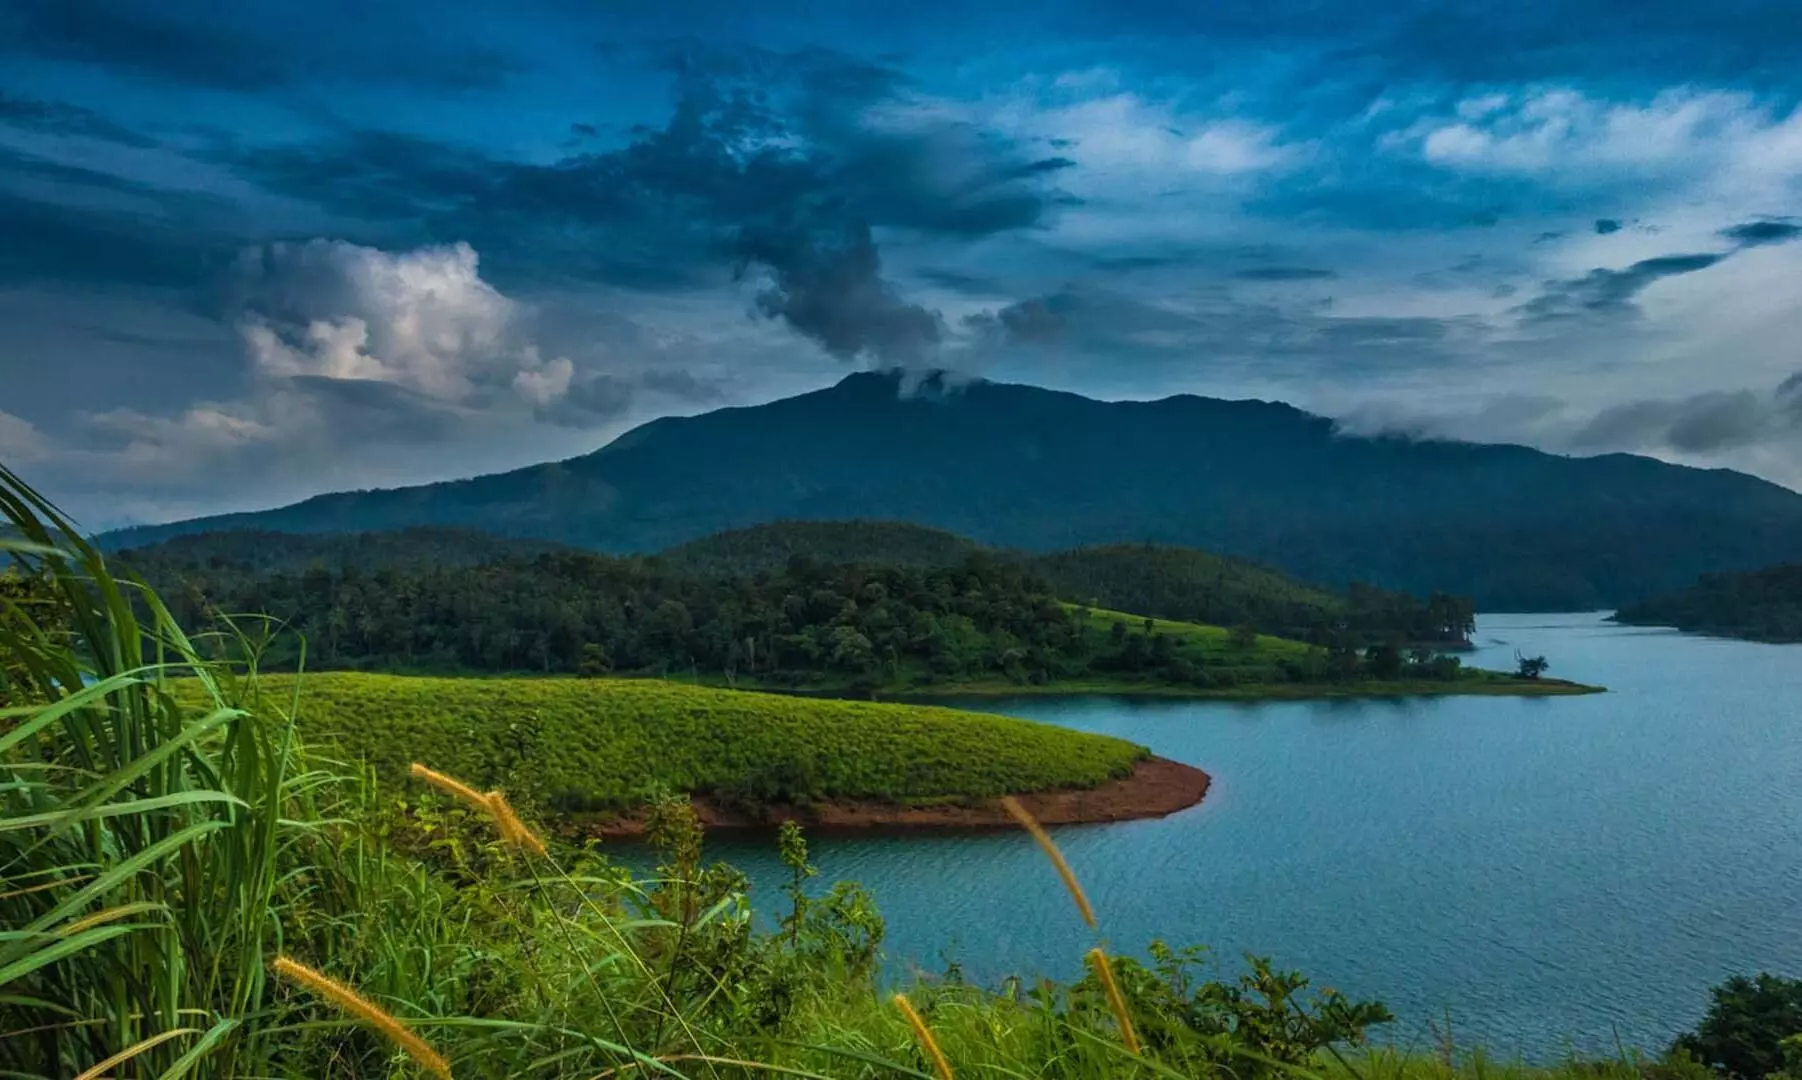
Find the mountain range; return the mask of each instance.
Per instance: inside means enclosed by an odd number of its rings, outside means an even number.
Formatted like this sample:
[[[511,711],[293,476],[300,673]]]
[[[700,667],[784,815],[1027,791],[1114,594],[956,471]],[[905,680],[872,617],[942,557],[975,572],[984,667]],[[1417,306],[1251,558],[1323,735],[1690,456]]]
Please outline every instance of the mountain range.
[[[1030,386],[865,372],[822,390],[761,405],[651,421],[584,456],[481,477],[406,488],[327,494],[282,508],[123,530],[102,538],[117,549],[228,527],[316,534],[448,525],[617,553],[653,552],[729,529],[778,520],[891,519],[943,528],[985,543],[1035,552],[1114,542],[1180,544],[1262,562],[1326,585],[1359,581],[1421,593],[1439,589],[1470,595],[1483,610],[1591,609],[1616,606],[1687,583],[1703,572],[1745,569],[1802,557],[1802,494],[1744,474],[1680,466],[1626,453],[1576,459],[1518,446],[1346,435],[1331,420],[1279,403],[1178,396],[1150,402],[1106,402]]]

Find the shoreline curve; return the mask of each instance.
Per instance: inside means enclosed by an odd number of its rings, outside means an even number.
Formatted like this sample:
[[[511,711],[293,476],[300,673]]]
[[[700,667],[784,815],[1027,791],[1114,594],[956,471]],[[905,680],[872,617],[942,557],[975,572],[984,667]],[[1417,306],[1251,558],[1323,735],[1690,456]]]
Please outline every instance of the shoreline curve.
[[[789,820],[821,832],[914,832],[1018,829],[1018,825],[995,798],[939,805],[907,806],[868,800],[830,800],[806,807],[774,806],[758,813],[727,806],[699,794],[691,798],[703,826],[710,830],[764,830]],[[1014,797],[1041,823],[1048,826],[1094,824],[1165,817],[1201,804],[1210,786],[1211,776],[1199,768],[1151,755],[1136,763],[1131,775],[1106,782],[1094,788],[1018,794]],[[645,819],[640,813],[609,820],[582,822],[580,832],[595,838],[636,838],[644,833]]]

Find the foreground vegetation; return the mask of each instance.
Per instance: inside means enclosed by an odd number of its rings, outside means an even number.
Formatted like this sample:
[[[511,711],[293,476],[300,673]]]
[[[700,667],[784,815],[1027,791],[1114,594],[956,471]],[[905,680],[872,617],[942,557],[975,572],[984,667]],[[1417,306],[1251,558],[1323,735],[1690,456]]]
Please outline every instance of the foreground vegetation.
[[[411,760],[427,760],[486,789],[497,786],[558,811],[614,810],[642,804],[661,793],[690,792],[751,806],[843,799],[918,804],[1087,787],[1129,774],[1146,749],[1121,740],[1011,718],[953,710],[726,691],[630,679],[420,678],[356,673],[318,673],[302,677],[264,676],[262,693],[298,697],[298,729],[307,740],[349,760],[367,760],[385,777],[403,776]]]
[[[1695,585],[1623,608],[1614,616],[1617,621],[1628,624],[1673,626],[1686,631],[1772,642],[1802,642],[1802,564],[1791,564],[1749,572],[1704,575]]]
[[[293,669],[304,634],[312,667],[429,673],[631,674],[681,678],[694,683],[867,696],[974,691],[991,685],[1238,697],[1319,693],[1485,690],[1551,691],[1556,685],[1470,672],[1423,639],[1461,645],[1472,623],[1468,604],[1439,594],[1425,600],[1355,588],[1343,602],[1222,559],[1155,548],[1099,549],[1047,557],[1044,564],[1082,587],[1227,614],[1257,611],[1278,620],[1308,620],[1309,643],[1273,635],[1244,620],[1227,627],[1117,613],[1093,603],[1070,604],[1022,558],[986,552],[953,537],[911,527],[845,522],[831,527],[795,525],[728,534],[665,560],[617,559],[567,550],[469,563],[456,556],[492,547],[445,531],[418,534],[417,541],[445,554],[441,564],[400,557],[407,545],[392,537],[344,538],[341,550],[301,537],[292,548],[300,562],[282,562],[280,541],[268,539],[251,559],[232,535],[188,539],[122,557],[158,581],[178,623],[222,628],[246,613],[273,615],[294,630],[262,657],[265,666]],[[774,568],[758,562],[815,533],[835,556],[866,540],[895,561],[827,563],[798,552]],[[931,555],[964,552],[953,565],[934,565]],[[760,568],[718,577],[738,559]],[[370,551],[388,552],[392,561],[370,568]]]
[[[1192,953],[1152,944],[1149,964],[1091,949],[1082,981],[992,990],[947,979],[906,982],[893,998],[876,981],[883,926],[868,896],[851,884],[815,891],[804,838],[789,829],[780,844],[794,884],[775,906],[776,931],[757,930],[740,875],[702,862],[700,832],[685,800],[661,801],[652,825],[661,864],[652,877],[634,880],[595,852],[543,847],[528,792],[481,792],[428,770],[406,786],[327,764],[295,736],[310,688],[210,663],[152,592],[119,579],[3,468],[0,507],[25,537],[6,544],[30,564],[0,599],[0,1053],[0,1075],[29,1078],[183,1077],[679,1077],[992,1078],[1213,1077],[1313,1080],[1693,1080],[1703,1068],[1685,1061],[1577,1063],[1548,1071],[1355,1049],[1388,1015],[1379,1003],[1351,1000],[1256,960],[1224,982],[1198,978]],[[1695,1036],[1694,1052],[1709,1063],[1785,1061],[1778,1039],[1802,998],[1781,981],[1723,999]],[[397,732],[387,748],[397,759],[411,751]],[[1072,953],[1087,944],[1072,913]]]

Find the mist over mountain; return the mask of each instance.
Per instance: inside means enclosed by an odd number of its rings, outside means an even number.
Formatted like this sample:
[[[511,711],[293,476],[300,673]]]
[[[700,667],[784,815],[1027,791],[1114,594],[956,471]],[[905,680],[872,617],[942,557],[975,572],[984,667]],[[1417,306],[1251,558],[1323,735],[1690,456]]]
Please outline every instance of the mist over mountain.
[[[859,372],[829,388],[761,405],[653,421],[582,457],[477,478],[398,489],[330,494],[266,512],[219,516],[112,533],[107,543],[121,548],[223,527],[310,533],[450,526],[622,553],[655,551],[714,533],[774,520],[878,518],[935,526],[993,545],[1040,551],[1124,540],[1180,544],[1260,561],[1329,585],[1358,580],[1418,592],[1443,589],[1471,595],[1484,610],[1610,607],[1683,584],[1701,573],[1754,567],[1802,555],[1802,495],[1741,473],[1690,468],[1623,453],[1576,459],[1514,446],[1345,435],[1328,419],[1282,404],[1179,396],[1148,402],[1108,402],[1022,385]]]

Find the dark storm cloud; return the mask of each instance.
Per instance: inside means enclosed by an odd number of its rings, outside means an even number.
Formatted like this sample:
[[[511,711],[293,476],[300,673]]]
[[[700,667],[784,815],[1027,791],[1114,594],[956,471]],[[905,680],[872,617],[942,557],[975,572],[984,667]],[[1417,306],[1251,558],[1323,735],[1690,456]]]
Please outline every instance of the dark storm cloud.
[[[1250,301],[1221,290],[1201,293],[1180,308],[1153,304],[1120,293],[1085,285],[1074,285],[1042,296],[1030,298],[963,320],[980,347],[997,353],[1012,350],[1055,350],[1131,363],[1145,371],[1167,363],[1191,369],[1201,362],[1219,376],[1241,367],[1263,376],[1281,376],[1319,370],[1322,364],[1367,372],[1438,369],[1465,358],[1459,338],[1476,327],[1466,318],[1334,317],[1321,305],[1296,306]]]
[[[1645,288],[1662,279],[1698,272],[1714,265],[1727,256],[1720,254],[1702,253],[1654,257],[1639,261],[1619,270],[1597,268],[1580,278],[1546,282],[1540,295],[1515,309],[1517,313],[1532,322],[1549,322],[1576,318],[1616,316],[1635,312],[1634,301]]]
[[[1743,223],[1723,230],[1721,236],[1747,247],[1783,243],[1802,236],[1802,225],[1787,219],[1761,219]]]
[[[666,238],[691,223],[703,235],[752,226],[824,223],[829,230],[856,223],[971,239],[1040,223],[1051,201],[1046,181],[1073,163],[951,120],[879,127],[862,116],[866,108],[883,103],[901,79],[891,70],[816,50],[786,56],[749,52],[750,60],[679,57],[672,118],[661,128],[639,128],[625,146],[610,151],[574,154],[547,165],[492,160],[471,151],[379,131],[355,132],[328,142],[228,154],[229,161],[249,179],[362,218],[412,216],[441,233],[463,227],[527,226],[536,237],[567,226],[620,232],[632,227]]]
[[[1243,280],[1263,282],[1291,282],[1324,280],[1336,278],[1337,274],[1330,270],[1306,267],[1272,266],[1246,269],[1238,272],[1235,276]]]
[[[1572,435],[1571,444],[1579,448],[1668,449],[1683,452],[1707,452],[1748,446],[1802,433],[1802,373],[1797,373],[1769,393],[1712,391],[1674,399],[1642,400],[1618,405],[1599,412]]]
[[[461,149],[369,131],[328,143],[234,154],[230,164],[255,182],[397,231],[411,242],[466,240],[476,247],[503,286],[553,267],[564,277],[657,290],[718,284],[733,263],[767,267],[775,283],[758,298],[758,311],[787,322],[839,358],[869,357],[896,362],[923,354],[939,341],[938,316],[902,299],[882,274],[873,228],[971,240],[1040,224],[1051,205],[1050,179],[1073,163],[955,121],[869,121],[869,109],[888,103],[903,81],[895,71],[817,50],[788,55],[740,50],[722,54],[681,52],[667,61],[676,74],[676,107],[665,126],[640,130],[620,149],[572,155],[549,165],[494,161]]]
[[[1599,235],[1609,235],[1619,231],[1622,227],[1620,220],[1603,218],[1595,221],[1593,227],[1595,233]]]
[[[838,244],[827,246],[811,235],[779,231],[748,231],[733,244],[743,259],[769,267],[775,282],[758,295],[757,306],[768,317],[784,319],[795,330],[815,340],[827,353],[845,361],[871,357],[887,366],[913,367],[925,359],[942,338],[941,320],[935,312],[903,300],[882,276],[880,258],[867,228],[855,229]]]
[[[929,268],[915,271],[915,276],[931,284],[947,289],[970,295],[990,295],[1005,292],[1005,285],[997,278],[942,268]]]
[[[1010,344],[1043,345],[1054,343],[1062,338],[1066,324],[1066,313],[1081,305],[1082,301],[1068,292],[1020,301],[1003,307],[994,312],[966,317],[965,325],[987,338]]]
[[[170,222],[158,221],[137,213],[58,205],[0,194],[0,285],[34,284],[133,285],[173,291],[199,290],[229,263],[236,249],[233,242]]]
[[[0,10],[0,55],[10,53],[82,63],[179,84],[238,90],[266,90],[325,77],[353,78],[363,82],[397,82],[450,91],[493,85],[517,68],[503,54],[468,43],[443,40],[432,20],[392,5],[362,5],[340,0],[309,0],[305,3],[211,5],[206,12],[179,12],[179,6],[152,0],[12,0]]]

